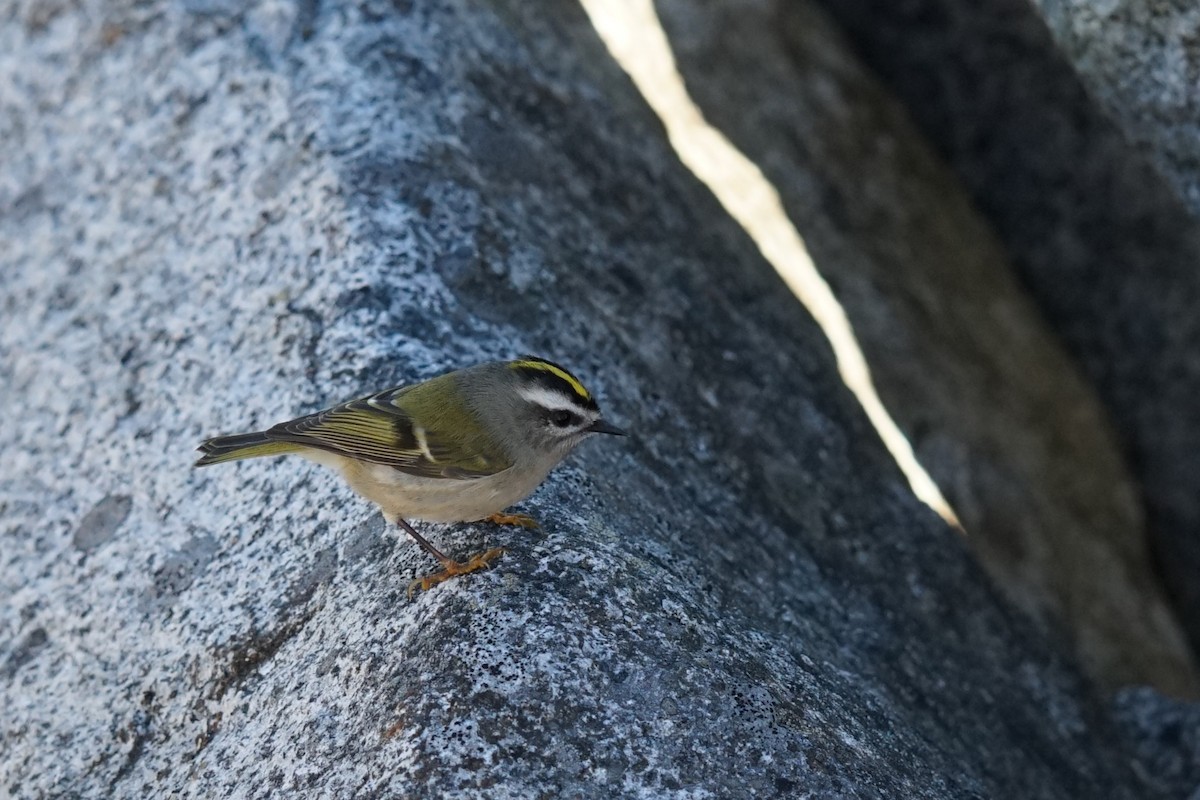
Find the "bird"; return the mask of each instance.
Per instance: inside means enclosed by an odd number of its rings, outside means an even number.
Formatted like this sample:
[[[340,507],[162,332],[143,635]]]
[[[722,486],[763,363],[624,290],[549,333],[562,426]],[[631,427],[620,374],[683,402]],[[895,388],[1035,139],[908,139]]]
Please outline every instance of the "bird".
[[[526,355],[513,360],[489,362],[455,370],[418,383],[390,388],[255,432],[219,436],[202,441],[197,467],[253,458],[295,454],[338,471],[354,491],[379,507],[387,523],[399,526],[442,567],[409,583],[408,594],[487,567],[504,549],[495,547],[458,562],[444,554],[409,524],[414,519],[435,522],[486,521],[537,528],[537,522],[527,515],[506,513],[505,509],[529,496],[577,445],[596,434],[626,436],[626,432],[604,420],[593,394],[568,369],[541,357]]]

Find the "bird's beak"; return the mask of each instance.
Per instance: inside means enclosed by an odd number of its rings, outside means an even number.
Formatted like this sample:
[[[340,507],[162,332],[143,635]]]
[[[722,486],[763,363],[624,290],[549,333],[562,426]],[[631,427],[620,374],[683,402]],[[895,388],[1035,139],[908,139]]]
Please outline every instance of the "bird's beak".
[[[615,435],[620,436],[624,436],[628,435],[625,431],[602,419],[596,421],[586,429],[588,432]]]

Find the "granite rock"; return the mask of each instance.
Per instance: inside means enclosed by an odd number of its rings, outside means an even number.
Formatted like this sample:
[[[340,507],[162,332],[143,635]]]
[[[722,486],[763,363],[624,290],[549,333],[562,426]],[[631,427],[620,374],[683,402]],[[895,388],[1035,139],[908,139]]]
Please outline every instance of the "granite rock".
[[[1113,702],[1114,714],[1119,728],[1131,744],[1139,758],[1137,764],[1139,771],[1153,787],[1166,796],[1192,799],[1200,796],[1200,704],[1184,703],[1162,695],[1149,687],[1132,687],[1118,693]]]
[[[958,176],[1001,239],[1019,277],[1107,405],[1142,496],[1156,564],[1196,653],[1200,648],[1200,454],[1200,420],[1194,401],[1200,393],[1200,317],[1194,313],[1200,288],[1200,221],[1181,196],[1182,171],[1173,183],[1156,166],[1166,157],[1140,146],[1088,88],[1073,63],[1048,30],[1041,12],[1027,0],[914,0],[900,4],[878,0],[838,0],[821,4],[844,27],[859,53],[897,95]],[[1145,60],[1154,61],[1155,34],[1145,29]],[[1095,10],[1118,8],[1118,3],[1094,3]],[[1145,4],[1145,8],[1169,8],[1171,3]],[[781,3],[784,15],[794,6]]]
[[[1195,215],[1200,215],[1200,87],[1200,6],[1188,0],[1157,0],[1151,3],[1128,0],[1033,0],[1064,55],[1068,58],[1093,97],[1151,163],[1169,181]]]
[[[0,472],[0,788],[14,797],[87,796],[819,797],[1153,797],[1105,708],[1061,651],[997,593],[958,535],[915,500],[839,379],[820,333],[744,236],[674,159],[660,129],[573,4],[439,2],[193,3],[88,0],[51,8],[32,2],[9,8],[0,31],[0,253],[0,372],[4,462]],[[551,354],[577,369],[634,439],[590,443],[528,502],[545,535],[468,525],[425,529],[454,554],[501,543],[511,550],[494,569],[407,599],[407,582],[430,565],[416,547],[384,536],[381,519],[324,471],[295,459],[191,471],[192,447],[203,435],[260,426],[369,389],[524,350]]]
[[[960,518],[974,552],[1011,599],[1057,634],[1074,639],[1080,660],[1095,680],[1108,689],[1147,683],[1180,697],[1200,695],[1200,684],[1186,640],[1150,562],[1138,491],[1101,404],[1014,277],[1007,254],[954,175],[940,162],[902,108],[858,62],[833,22],[813,4],[793,2],[782,16],[774,3],[684,2],[661,0],[658,5],[684,77],[707,118],[759,164],[780,192],[785,206],[853,324],[881,396]]]

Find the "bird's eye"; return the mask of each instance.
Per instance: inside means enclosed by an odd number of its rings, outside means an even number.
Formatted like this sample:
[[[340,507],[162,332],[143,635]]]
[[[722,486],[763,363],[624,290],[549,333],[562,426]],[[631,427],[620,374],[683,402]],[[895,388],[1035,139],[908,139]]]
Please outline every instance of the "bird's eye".
[[[576,423],[578,419],[576,415],[569,411],[560,409],[549,412],[549,420],[551,424],[557,427],[563,428],[571,426]]]

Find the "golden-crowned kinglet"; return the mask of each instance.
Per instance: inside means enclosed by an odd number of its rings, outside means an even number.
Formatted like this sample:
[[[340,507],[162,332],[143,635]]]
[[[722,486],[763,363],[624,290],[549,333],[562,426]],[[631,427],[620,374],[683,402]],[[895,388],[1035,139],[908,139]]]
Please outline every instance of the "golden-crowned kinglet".
[[[624,435],[623,431],[605,422],[591,393],[566,369],[542,358],[526,356],[514,361],[487,363],[451,372],[415,385],[393,388],[277,425],[265,431],[212,438],[202,443],[196,467],[254,457],[297,454],[338,470],[355,491],[380,507],[386,520],[397,524],[444,567],[441,571],[412,581],[410,594],[417,585],[424,590],[451,577],[481,569],[504,551],[496,547],[460,563],[448,558],[405,521],[413,518],[446,522],[486,520],[529,527],[537,524],[526,515],[504,514],[502,510],[528,496],[575,446],[595,433]]]

